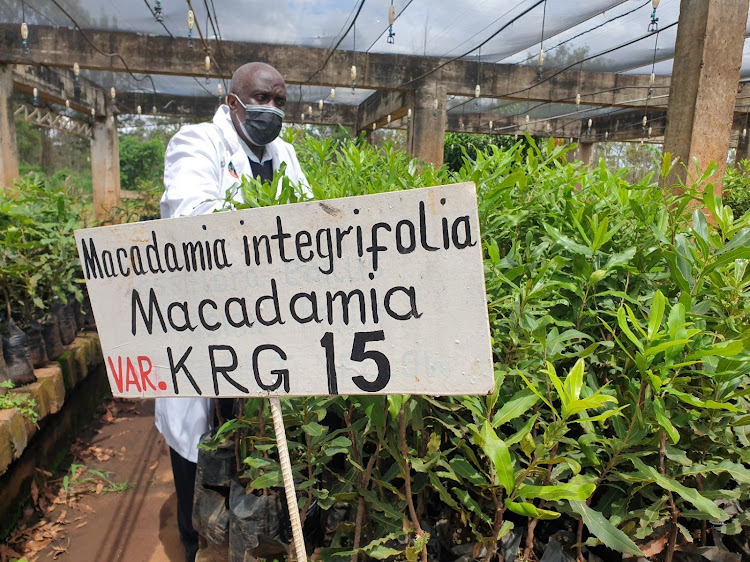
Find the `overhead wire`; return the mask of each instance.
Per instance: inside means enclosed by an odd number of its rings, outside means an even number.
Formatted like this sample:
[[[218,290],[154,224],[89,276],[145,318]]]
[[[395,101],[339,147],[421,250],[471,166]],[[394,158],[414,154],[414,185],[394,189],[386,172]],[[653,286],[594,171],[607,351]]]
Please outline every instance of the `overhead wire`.
[[[149,0],[144,0],[144,2],[147,7],[152,15],[157,21],[159,23],[160,23],[167,33],[171,38],[175,38],[175,37],[166,26],[166,25],[163,20],[163,19],[156,18],[156,15],[148,1]]]
[[[542,78],[530,86],[513,91],[504,93],[493,97],[500,98],[506,98],[524,92],[528,92],[543,83],[548,81],[561,73],[582,63],[607,54],[628,46],[645,39],[662,31],[677,25],[677,20],[667,26],[632,40],[626,42],[611,48],[583,58],[572,63],[563,68],[557,70],[549,75]],[[450,109],[454,109],[473,100],[468,99],[456,105]],[[627,88],[638,88],[642,86],[627,86]],[[550,103],[549,101],[541,103]]]
[[[83,30],[73,16],[56,0],[50,0],[74,25],[76,29],[88,44],[98,53],[109,58],[117,58],[121,61],[127,72],[136,82],[140,82],[146,79],[150,81],[155,96],[156,90],[153,79],[150,74],[145,74],[140,78],[136,77],[134,73],[130,69],[122,55],[116,52],[112,53],[108,53],[99,48]]]
[[[336,41],[338,37],[342,36],[342,34],[349,23],[350,18],[352,18],[357,11],[357,5],[356,0],[355,1],[349,14],[343,23],[339,31],[334,35],[333,35],[330,43],[328,47],[328,51],[334,48],[333,46]]]
[[[389,26],[386,26],[384,30],[381,32],[367,49],[364,53],[368,53],[372,48],[380,39],[386,31],[388,31]],[[401,15],[411,4],[414,0],[409,0],[405,6],[397,13],[394,19],[394,23]]]
[[[611,18],[597,25],[558,43],[547,49],[547,52],[551,51],[580,37],[596,30],[616,20],[629,15],[650,4],[652,0],[647,0],[644,3],[629,11]],[[537,56],[532,54],[525,59],[524,60],[512,64],[521,65]],[[496,63],[509,57],[503,57],[503,59],[497,59]]]
[[[467,56],[483,46],[507,28],[527,14],[535,8],[547,0],[537,0],[533,5],[514,17],[486,39],[471,49],[462,54],[441,63],[434,68],[418,76],[400,84],[392,89],[399,89],[407,85],[420,80],[439,70],[448,64],[449,64]]]
[[[150,5],[148,0],[143,0],[146,6],[153,17],[159,22],[170,37],[174,39],[175,37],[172,33],[167,27],[164,21],[156,18],[156,15]],[[192,76],[192,79],[209,95],[213,96],[214,94],[207,89],[195,76]],[[155,88],[153,94],[156,95]]]
[[[470,41],[475,37],[479,35],[489,28],[495,24],[501,19],[511,12],[517,8],[527,0],[522,0],[516,4],[495,19],[480,30],[457,45],[453,47],[450,51],[446,52],[441,58],[447,56],[452,52]]]
[[[338,47],[349,32],[355,24],[358,17],[366,0],[361,0],[361,1],[354,17],[350,25],[339,39],[334,47],[330,51],[327,56],[325,60],[319,69],[314,72],[308,77],[307,82],[311,82],[312,78],[324,70],[330,59]]]
[[[211,11],[207,0],[203,0],[207,13],[209,22],[214,33],[217,43],[217,47],[221,58],[226,64],[226,57],[223,50],[222,40],[219,28],[218,17],[216,13],[213,0],[211,0],[211,6],[213,9],[213,18],[211,15]],[[223,77],[221,79],[223,83],[225,91],[229,92],[226,81]]]
[[[40,16],[46,20],[55,27],[60,27],[57,23],[53,21],[43,13],[26,2],[26,0],[21,0],[22,10],[24,5],[28,6],[30,9]]]
[[[613,48],[582,59],[573,63],[562,69],[546,77],[541,78],[536,84],[498,97],[505,97],[526,91],[529,91],[536,86],[547,81],[561,72],[569,69],[586,61],[609,53],[632,44],[652,35],[658,32],[652,32],[644,36],[617,46]],[[632,13],[650,3],[650,0],[636,8],[612,18],[590,29],[557,44],[548,50],[551,50],[574,39],[601,27],[606,24]],[[479,48],[505,28],[507,24],[492,36],[470,51],[463,55],[452,59],[432,70],[412,80],[401,85],[402,86],[414,81],[425,77],[445,65],[469,54],[474,50]],[[455,109],[471,101],[471,97],[465,101],[450,108]],[[509,23],[513,23],[519,17],[525,15],[529,10],[516,17]],[[674,23],[662,28],[662,30],[667,29],[677,24],[675,21]],[[542,2],[538,2],[530,8],[532,9]],[[541,105],[552,102],[543,102]]]
[[[563,68],[559,69],[528,87],[522,88],[512,92],[507,93],[496,97],[506,97],[531,90],[541,84],[550,80],[554,77],[577,65],[626,47],[645,39],[659,32],[670,28],[677,25],[676,21],[654,32],[650,32],[640,37],[626,42],[611,48],[583,58],[570,64]]]
[[[195,26],[198,32],[198,34],[207,56],[208,56],[213,60],[217,67],[219,71],[219,75],[224,74],[224,70],[214,54],[212,54],[211,49],[207,41],[204,37],[200,26],[197,17],[195,20]],[[191,10],[195,13],[191,0],[186,0],[189,8]],[[210,19],[210,12],[209,17]]]

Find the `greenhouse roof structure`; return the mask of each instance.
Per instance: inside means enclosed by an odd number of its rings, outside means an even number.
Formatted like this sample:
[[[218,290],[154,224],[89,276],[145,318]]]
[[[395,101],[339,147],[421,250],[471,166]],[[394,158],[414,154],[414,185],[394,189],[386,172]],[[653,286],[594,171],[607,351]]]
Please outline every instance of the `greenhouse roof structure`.
[[[411,132],[410,124],[435,117],[440,123],[435,130],[509,134],[528,133],[592,141],[661,139],[667,127],[667,110],[675,95],[672,80],[680,28],[688,25],[684,41],[703,50],[694,66],[694,78],[704,67],[724,77],[723,63],[739,70],[738,79],[730,78],[733,99],[732,144],[745,139],[750,96],[744,83],[750,80],[750,51],[747,0],[473,0],[279,0],[270,4],[237,0],[4,0],[0,1],[0,64],[13,65],[13,87],[28,116],[38,104],[50,109],[44,124],[107,114],[159,114],[209,119],[229,89],[232,71],[245,62],[261,59],[280,70],[288,85],[287,123],[345,124],[357,132],[386,127],[410,129],[410,149],[426,161],[442,162],[441,135]],[[433,146],[427,150],[419,147],[431,138]]]
[[[212,1],[146,0],[142,3],[125,0],[3,0],[0,12],[8,55],[0,58],[15,62],[40,62],[73,79],[73,64],[79,60],[81,75],[107,92],[114,86],[122,102],[121,111],[135,111],[135,106],[169,112],[168,103],[186,113],[210,114],[221,91],[226,93],[231,72],[240,61],[263,58],[276,65],[288,79],[290,102],[298,102],[302,111],[290,112],[288,119],[296,122],[308,105],[361,105],[376,91],[407,89],[419,74],[434,75],[445,69],[446,61],[465,62],[461,69],[465,92],[448,92],[448,113],[455,114],[497,113],[504,123],[509,115],[531,115],[534,121],[569,114],[576,95],[581,96],[576,107],[581,117],[606,115],[607,100],[584,88],[588,73],[613,73],[618,76],[656,77],[649,97],[643,84],[611,100],[613,106],[638,105],[665,108],[666,83],[659,80],[671,75],[680,5],[679,0],[662,0],[654,11],[651,0],[591,0],[585,3],[556,0],[478,0],[436,1],[414,0],[331,0],[327,1],[283,0],[270,4],[232,0]],[[541,84],[521,89],[511,73],[502,73],[510,81],[501,85],[497,68],[522,67],[539,72],[540,81],[556,82],[550,75],[563,69],[566,80],[578,78],[584,85],[569,99],[555,99],[553,91]],[[296,47],[298,69],[290,70],[279,48]],[[747,24],[741,79],[750,79],[750,62]],[[376,67],[393,66],[392,78],[367,76]],[[28,23],[27,53],[21,46],[20,23]],[[165,64],[164,49],[179,55],[180,65]],[[37,52],[53,45],[60,51],[53,54]],[[351,79],[351,67],[357,67],[356,78]],[[479,97],[471,95],[479,84]],[[211,57],[207,72],[205,56]],[[193,14],[190,28],[187,13]],[[331,86],[337,87],[331,100]]]

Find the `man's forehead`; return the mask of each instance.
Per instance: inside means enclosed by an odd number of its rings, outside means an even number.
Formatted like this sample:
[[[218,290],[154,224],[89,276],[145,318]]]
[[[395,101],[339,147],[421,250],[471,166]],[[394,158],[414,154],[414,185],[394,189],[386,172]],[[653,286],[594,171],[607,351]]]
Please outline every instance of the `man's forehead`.
[[[245,76],[243,81],[247,87],[254,88],[263,88],[280,86],[285,87],[285,82],[280,74],[273,69],[262,67],[250,72]]]
[[[247,89],[251,91],[265,91],[281,89],[286,90],[286,86],[284,80],[274,76],[256,76],[255,78],[247,82]]]

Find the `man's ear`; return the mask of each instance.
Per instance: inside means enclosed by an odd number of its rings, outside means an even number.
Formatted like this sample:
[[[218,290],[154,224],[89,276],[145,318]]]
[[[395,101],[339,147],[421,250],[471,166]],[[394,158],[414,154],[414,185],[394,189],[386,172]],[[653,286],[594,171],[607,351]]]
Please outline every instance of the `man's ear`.
[[[226,95],[226,103],[232,112],[237,112],[237,106],[238,104],[236,96],[231,93]]]

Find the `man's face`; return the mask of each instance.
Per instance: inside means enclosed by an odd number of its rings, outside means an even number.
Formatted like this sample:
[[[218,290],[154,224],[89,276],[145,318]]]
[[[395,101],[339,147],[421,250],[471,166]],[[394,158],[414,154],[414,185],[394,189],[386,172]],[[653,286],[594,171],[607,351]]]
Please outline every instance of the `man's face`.
[[[246,105],[270,105],[283,110],[286,103],[287,96],[285,83],[283,79],[279,74],[268,69],[261,68],[251,73],[249,73],[245,82],[240,90],[240,99]],[[232,110],[239,113],[240,120],[244,120],[245,114],[241,104],[237,103],[233,95],[228,97],[228,104]]]
[[[279,73],[270,68],[260,67],[248,72],[237,90],[237,94],[232,94],[227,97],[227,103],[232,113],[232,120],[238,133],[248,143],[238,124],[244,122],[246,118],[246,112],[235,96],[239,97],[246,106],[259,105],[268,105],[283,110],[286,103],[287,95],[285,82]]]

